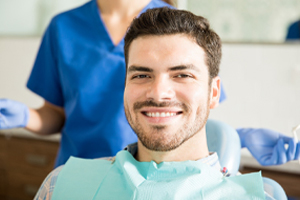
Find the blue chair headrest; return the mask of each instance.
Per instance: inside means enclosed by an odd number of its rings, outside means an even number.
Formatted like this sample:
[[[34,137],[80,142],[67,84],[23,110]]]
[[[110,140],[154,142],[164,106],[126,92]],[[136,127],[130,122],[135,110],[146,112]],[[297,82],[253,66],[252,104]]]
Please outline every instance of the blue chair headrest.
[[[240,163],[241,153],[241,146],[239,136],[235,129],[223,122],[215,120],[208,119],[207,123],[206,124],[206,132],[207,138],[208,148],[210,152],[217,152],[221,166],[222,167],[226,167],[231,175],[236,175],[238,171]]]

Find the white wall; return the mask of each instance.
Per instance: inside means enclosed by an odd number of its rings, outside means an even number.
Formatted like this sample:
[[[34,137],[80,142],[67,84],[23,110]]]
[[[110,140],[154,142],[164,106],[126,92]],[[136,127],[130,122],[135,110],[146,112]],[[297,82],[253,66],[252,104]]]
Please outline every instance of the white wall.
[[[291,44],[271,45],[254,45],[225,44],[223,50],[223,59],[221,65],[221,77],[223,81],[228,98],[227,100],[211,113],[211,117],[225,121],[235,127],[262,127],[276,130],[288,135],[292,136],[291,129],[300,123],[300,45]]]
[[[32,107],[36,108],[42,105],[43,102],[42,99],[27,89],[26,86],[27,80],[31,71],[40,42],[40,38],[0,38],[0,98],[9,98],[20,101]]]
[[[52,17],[57,14],[64,11],[74,8],[83,4],[89,0],[33,0],[19,1],[21,0],[2,0],[0,3],[0,36],[37,36],[42,34],[48,25]]]

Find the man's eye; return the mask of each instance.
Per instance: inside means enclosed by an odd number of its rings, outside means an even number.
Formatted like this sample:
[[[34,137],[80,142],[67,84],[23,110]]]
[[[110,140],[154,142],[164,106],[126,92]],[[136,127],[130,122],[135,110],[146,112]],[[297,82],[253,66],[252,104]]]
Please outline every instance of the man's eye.
[[[135,75],[137,76],[133,76],[132,79],[138,79],[149,78],[149,76],[147,75]]]
[[[192,76],[185,74],[184,74],[180,74],[175,77],[180,78],[187,78]]]

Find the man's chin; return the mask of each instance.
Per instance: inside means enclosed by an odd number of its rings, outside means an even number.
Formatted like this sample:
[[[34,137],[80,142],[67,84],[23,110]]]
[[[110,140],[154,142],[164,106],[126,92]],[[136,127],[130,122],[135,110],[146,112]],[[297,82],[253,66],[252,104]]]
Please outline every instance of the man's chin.
[[[152,131],[166,131],[167,127],[166,125],[153,125],[155,126],[151,126]]]
[[[190,137],[186,138],[184,132],[173,127],[168,125],[153,125],[149,126],[145,129],[136,129],[134,130],[138,137],[142,145],[149,150],[153,151],[157,151],[164,152],[173,150],[177,148],[189,138]]]
[[[179,147],[184,141],[180,141],[176,140],[170,141],[169,137],[165,136],[168,138],[163,137],[155,138],[157,139],[149,138],[139,138],[139,139],[144,147],[148,149],[148,150],[160,152],[164,152],[171,151]]]

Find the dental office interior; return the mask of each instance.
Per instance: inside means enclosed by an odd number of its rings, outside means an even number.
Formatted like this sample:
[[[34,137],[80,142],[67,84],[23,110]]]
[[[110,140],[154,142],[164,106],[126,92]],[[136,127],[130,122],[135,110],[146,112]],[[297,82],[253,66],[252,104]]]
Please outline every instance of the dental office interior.
[[[300,136],[300,130],[292,132],[293,128],[300,124],[300,40],[286,40],[287,31],[290,24],[300,19],[300,0],[279,0],[275,1],[259,0],[223,0],[177,0],[175,3],[178,9],[185,9],[205,17],[209,20],[212,27],[219,35],[223,42],[223,56],[220,68],[220,74],[227,97],[225,101],[221,103],[217,109],[211,111],[210,118],[222,121],[235,128],[243,127],[264,128],[275,130],[291,137]],[[9,98],[24,103],[30,107],[37,108],[43,104],[43,100],[25,87],[41,41],[41,37],[51,18],[58,13],[81,5],[88,0],[29,0],[23,1],[11,0],[9,1],[0,1],[0,98]],[[40,137],[21,128],[0,131],[0,199],[9,199],[20,200],[33,198],[45,177],[52,170],[60,138],[60,134],[44,137]],[[255,160],[247,149],[241,149],[240,173],[246,173],[261,170],[264,177],[268,177],[278,182],[285,191],[289,199],[300,199],[300,162],[294,160],[279,166],[262,166]]]

